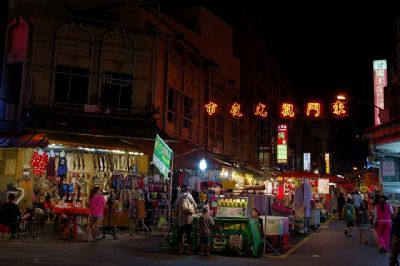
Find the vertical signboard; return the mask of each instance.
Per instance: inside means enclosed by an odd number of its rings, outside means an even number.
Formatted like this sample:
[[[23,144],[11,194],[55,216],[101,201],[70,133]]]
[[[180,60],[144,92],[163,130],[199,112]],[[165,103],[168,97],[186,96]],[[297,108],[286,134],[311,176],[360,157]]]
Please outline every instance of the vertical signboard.
[[[303,153],[303,167],[304,171],[311,171],[311,154],[309,153]]]
[[[318,194],[329,194],[329,179],[318,179]]]
[[[288,158],[288,149],[287,145],[288,139],[288,128],[287,124],[280,124],[278,125],[277,142],[277,160],[278,164],[287,164]]]
[[[153,156],[153,164],[159,169],[160,173],[167,177],[170,170],[171,158],[172,160],[173,153],[172,151],[164,141],[157,135],[156,136],[154,149]]]
[[[374,92],[374,105],[379,108],[384,109],[384,87],[387,86],[387,61],[385,60],[374,60],[373,63],[373,70]],[[380,109],[376,108],[375,107],[374,116],[374,125],[376,126],[381,124],[381,122],[379,118],[379,113]]]
[[[325,153],[325,172],[326,174],[330,174],[330,155],[329,153]]]

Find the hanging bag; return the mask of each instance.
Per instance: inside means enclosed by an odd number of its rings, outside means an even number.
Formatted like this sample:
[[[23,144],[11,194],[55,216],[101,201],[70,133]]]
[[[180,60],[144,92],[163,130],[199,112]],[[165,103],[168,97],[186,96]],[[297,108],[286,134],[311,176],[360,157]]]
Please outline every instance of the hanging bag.
[[[187,214],[192,214],[196,213],[196,211],[193,204],[188,196],[187,196],[182,199],[181,208],[182,211]]]

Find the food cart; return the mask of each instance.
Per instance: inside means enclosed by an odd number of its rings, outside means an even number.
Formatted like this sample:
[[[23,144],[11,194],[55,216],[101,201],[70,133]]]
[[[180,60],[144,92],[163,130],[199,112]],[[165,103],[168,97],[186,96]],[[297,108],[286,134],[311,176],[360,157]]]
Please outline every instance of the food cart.
[[[211,251],[229,255],[258,256],[262,255],[262,239],[260,229],[260,224],[259,220],[246,217],[248,200],[248,197],[231,197],[233,198],[218,197],[217,202],[217,211],[214,220],[215,225],[212,231],[211,242]],[[193,249],[196,250],[199,244],[198,223],[199,215],[194,215],[193,220],[193,228],[192,232],[193,240]],[[175,247],[178,243],[178,228],[175,228],[171,240],[171,247]],[[184,238],[184,244],[187,244]]]

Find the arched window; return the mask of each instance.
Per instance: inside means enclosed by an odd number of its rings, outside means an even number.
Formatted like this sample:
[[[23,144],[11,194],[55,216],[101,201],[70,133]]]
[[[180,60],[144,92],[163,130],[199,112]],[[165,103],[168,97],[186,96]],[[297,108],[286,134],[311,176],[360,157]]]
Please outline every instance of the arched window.
[[[127,34],[116,31],[117,32],[110,32],[105,34],[102,41],[101,59],[100,68],[100,104],[106,108],[119,110],[124,109],[128,110],[132,108],[134,83],[133,84],[135,69],[135,42],[133,38]]]
[[[57,31],[55,52],[54,59],[54,79],[53,94],[52,96],[54,103],[58,104],[77,105],[82,105],[89,103],[90,87],[90,75],[92,68],[93,42],[93,36],[89,30],[81,26],[72,24],[63,26]]]

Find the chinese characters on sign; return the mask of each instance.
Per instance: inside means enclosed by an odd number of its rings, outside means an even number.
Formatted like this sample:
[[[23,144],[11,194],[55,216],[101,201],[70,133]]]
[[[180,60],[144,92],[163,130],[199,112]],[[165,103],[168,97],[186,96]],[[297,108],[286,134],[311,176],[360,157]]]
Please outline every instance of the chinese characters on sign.
[[[307,172],[311,171],[311,153],[303,153],[303,167],[304,171],[309,171]]]
[[[323,116],[323,107],[321,103],[316,101],[317,102],[310,102],[306,103],[304,113],[305,117],[315,118],[319,118]],[[330,112],[336,117],[340,118],[342,117],[346,117],[348,114],[346,102],[338,100],[336,102],[331,104],[331,108]],[[280,118],[285,119],[290,119],[296,117],[295,108],[294,104],[288,103],[282,103],[280,106]],[[263,118],[268,118],[267,105],[263,103],[259,103],[255,106],[254,115],[259,116]],[[242,112],[242,105],[236,102],[230,106],[230,113],[233,117],[237,117],[239,118],[245,116]],[[213,116],[217,112],[218,104],[211,101],[204,105],[206,111],[209,116]]]
[[[325,172],[326,174],[330,174],[330,155],[329,153],[325,153]]]
[[[239,118],[243,116],[244,115],[240,112],[241,106],[241,105],[237,103],[234,103],[231,108],[230,113],[231,113],[233,117],[239,117]]]
[[[373,63],[373,69],[374,91],[374,105],[382,109],[384,109],[384,87],[387,86],[387,61],[385,60],[374,60]],[[375,108],[374,118],[375,124],[375,126],[382,124],[379,118],[379,109]]]
[[[329,194],[329,179],[324,179],[320,178],[322,179],[318,179],[318,194]]]
[[[215,114],[216,110],[218,106],[217,104],[213,102],[209,102],[209,103],[205,105],[206,111],[208,114],[208,115],[212,116],[211,115]]]
[[[306,112],[306,116],[308,117],[312,116],[316,118],[321,117],[321,104],[317,102],[309,102],[308,104],[307,102]]]
[[[160,173],[164,175],[166,177],[168,177],[168,173],[170,172],[170,165],[173,154],[172,150],[171,150],[165,142],[157,135],[156,136],[154,149],[153,156],[153,164],[159,169]]]
[[[288,137],[288,129],[287,124],[280,124],[278,125],[277,142],[277,160],[278,164],[286,164],[288,159],[288,151],[287,147]]]
[[[267,105],[260,103],[256,106],[256,110],[254,114],[257,116],[257,115],[262,117],[265,118],[266,118],[268,114],[266,110],[266,106]]]
[[[332,113],[337,116],[345,116],[347,114],[346,110],[345,105],[344,103],[338,100],[336,102],[332,104],[332,109],[333,109]]]
[[[281,118],[293,118],[295,117],[294,108],[294,104],[284,103],[281,105],[281,109],[280,114]]]

